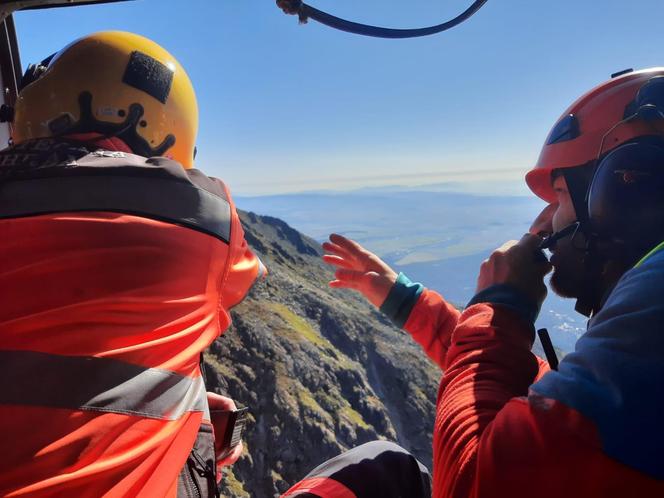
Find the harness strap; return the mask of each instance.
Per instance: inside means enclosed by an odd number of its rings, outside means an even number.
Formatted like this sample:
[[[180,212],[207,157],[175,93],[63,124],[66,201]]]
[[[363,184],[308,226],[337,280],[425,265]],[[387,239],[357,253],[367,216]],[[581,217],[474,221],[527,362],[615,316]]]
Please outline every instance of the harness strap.
[[[230,238],[231,215],[229,204],[224,200],[206,191],[187,184],[154,178],[85,176],[77,177],[46,178],[13,182],[9,182],[0,188],[0,218],[11,218],[68,212],[102,211],[132,214],[177,224],[206,233],[228,243]]]

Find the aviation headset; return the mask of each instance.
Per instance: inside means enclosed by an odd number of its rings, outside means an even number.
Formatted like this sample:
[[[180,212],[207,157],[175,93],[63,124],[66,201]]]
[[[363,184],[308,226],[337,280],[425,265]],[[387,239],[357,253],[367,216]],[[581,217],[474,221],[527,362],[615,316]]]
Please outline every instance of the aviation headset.
[[[646,244],[662,242],[648,240],[654,237],[663,237],[664,219],[664,131],[661,127],[664,116],[664,76],[657,76],[652,78],[640,88],[634,100],[626,107],[624,117],[614,128],[638,119],[652,126],[652,134],[641,136],[623,143],[605,155],[601,154],[585,198],[587,209],[587,226],[589,233],[602,239],[639,246]]]
[[[584,249],[590,253],[595,242],[599,241],[638,250],[645,250],[664,239],[664,127],[664,76],[657,76],[652,78],[639,89],[633,101],[626,106],[623,118],[606,133],[604,139],[620,126],[639,120],[651,126],[653,132],[629,140],[607,153],[603,154],[603,142],[596,160],[582,167],[560,170],[566,179],[572,202],[577,215],[577,222],[548,237],[540,248],[551,248],[556,241],[570,235],[574,238],[578,232],[582,232],[586,240]]]

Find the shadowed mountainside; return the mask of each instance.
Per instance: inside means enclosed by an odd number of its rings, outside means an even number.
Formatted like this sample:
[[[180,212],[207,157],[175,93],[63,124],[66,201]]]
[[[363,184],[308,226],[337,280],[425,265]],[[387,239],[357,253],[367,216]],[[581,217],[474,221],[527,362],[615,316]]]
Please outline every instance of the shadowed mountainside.
[[[232,311],[233,325],[205,354],[208,389],[227,394],[240,404],[249,406],[251,415],[244,441],[245,451],[239,462],[224,472],[223,496],[269,498],[284,491],[320,463],[354,446],[380,438],[395,441],[411,451],[427,466],[431,466],[431,437],[437,385],[440,373],[405,332],[399,330],[355,293],[332,290],[327,285],[333,271],[322,262],[320,245],[276,218],[241,212],[247,240],[268,268],[269,277],[256,285],[248,297]]]

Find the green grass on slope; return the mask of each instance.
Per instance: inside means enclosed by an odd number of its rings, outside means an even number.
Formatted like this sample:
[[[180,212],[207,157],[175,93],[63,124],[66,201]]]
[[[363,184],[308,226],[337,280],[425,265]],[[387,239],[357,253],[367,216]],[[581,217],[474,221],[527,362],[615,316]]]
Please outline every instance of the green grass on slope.
[[[318,334],[310,324],[304,319],[296,314],[284,305],[279,303],[269,303],[270,308],[275,312],[296,332],[309,342],[323,349],[335,349],[330,342]]]

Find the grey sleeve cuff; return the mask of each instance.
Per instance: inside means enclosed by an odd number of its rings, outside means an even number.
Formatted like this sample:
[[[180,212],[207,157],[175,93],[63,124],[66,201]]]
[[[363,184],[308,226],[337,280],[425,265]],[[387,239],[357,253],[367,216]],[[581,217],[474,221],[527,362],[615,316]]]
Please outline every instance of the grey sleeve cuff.
[[[486,303],[502,305],[514,310],[528,322],[534,324],[540,311],[540,307],[519,290],[513,286],[508,284],[496,284],[485,289],[476,294],[469,302],[467,307],[480,303]]]
[[[405,324],[411,312],[424,288],[421,283],[414,283],[401,272],[382,305],[379,310],[383,313],[397,326],[402,329]]]

